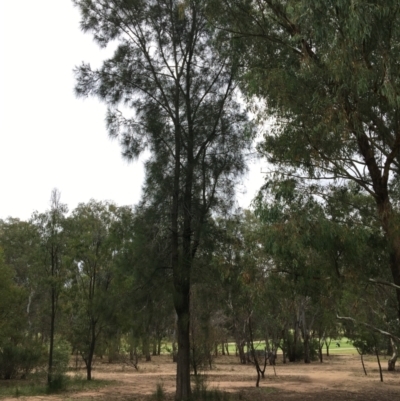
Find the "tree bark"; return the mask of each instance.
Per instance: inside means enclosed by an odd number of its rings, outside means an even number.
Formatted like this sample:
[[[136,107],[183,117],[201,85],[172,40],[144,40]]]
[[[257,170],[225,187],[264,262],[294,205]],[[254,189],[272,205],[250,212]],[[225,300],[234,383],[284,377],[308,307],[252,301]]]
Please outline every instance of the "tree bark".
[[[390,338],[391,346],[393,352],[392,356],[388,361],[388,371],[395,371],[395,367],[398,356],[397,344],[395,342],[392,338]]]
[[[176,401],[189,400],[191,396],[190,377],[190,352],[189,329],[190,314],[189,313],[188,302],[185,309],[185,307],[180,308],[178,315],[178,344],[177,365],[176,388]],[[189,299],[189,294],[186,295]]]
[[[380,381],[383,382],[383,378],[382,369],[379,356],[379,352],[377,347],[375,347],[375,351],[377,359],[379,369],[380,377]]]
[[[55,290],[56,289],[52,288],[51,293],[51,308],[52,308],[51,312],[50,333],[49,358],[48,356],[48,374],[47,381],[48,385],[51,385],[53,378],[53,359],[54,341],[55,329],[56,299]]]
[[[152,361],[151,360],[150,347],[150,343],[149,339],[145,334],[142,340],[142,352],[145,357],[146,362]]]

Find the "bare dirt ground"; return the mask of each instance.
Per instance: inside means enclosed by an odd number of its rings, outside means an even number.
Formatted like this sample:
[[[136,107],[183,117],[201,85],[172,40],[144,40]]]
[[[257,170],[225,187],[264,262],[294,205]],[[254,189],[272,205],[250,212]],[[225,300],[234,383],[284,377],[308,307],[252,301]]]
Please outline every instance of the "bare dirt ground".
[[[216,359],[213,370],[205,372],[207,388],[232,393],[232,399],[245,401],[260,400],[272,400],[276,401],[287,400],[331,401],[342,400],[400,400],[400,372],[387,372],[384,357],[382,361],[384,383],[380,382],[378,366],[376,360],[371,357],[366,358],[365,363],[368,375],[364,375],[359,357],[351,355],[336,355],[325,359],[324,363],[314,362],[310,364],[298,363],[283,364],[279,360],[276,369],[276,377],[272,367],[267,366],[265,378],[261,380],[259,388],[255,388],[256,373],[253,365],[240,365],[237,358],[224,356]],[[157,356],[150,362],[142,362],[139,366],[139,372],[125,365],[96,362],[93,372],[94,380],[99,379],[111,380],[112,383],[95,391],[86,391],[75,393],[64,393],[56,396],[20,397],[19,400],[40,401],[78,400],[83,401],[93,400],[100,401],[110,400],[123,401],[155,400],[156,385],[162,385],[167,400],[173,400],[176,367],[169,356]],[[3,400],[11,401],[16,398],[8,398]]]

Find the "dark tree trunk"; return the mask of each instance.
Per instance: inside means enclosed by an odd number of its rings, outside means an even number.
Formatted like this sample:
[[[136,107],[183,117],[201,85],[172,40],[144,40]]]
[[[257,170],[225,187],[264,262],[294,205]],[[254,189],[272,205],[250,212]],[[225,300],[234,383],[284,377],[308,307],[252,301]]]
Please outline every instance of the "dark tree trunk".
[[[304,340],[304,362],[306,363],[310,363],[310,339],[308,334],[306,334]]]
[[[375,351],[377,359],[379,369],[380,377],[380,381],[383,382],[383,378],[382,369],[379,356],[379,352],[377,347],[375,347]]]
[[[331,339],[329,342],[326,340],[325,339],[326,352],[326,356],[328,357],[330,356],[329,354],[329,350]]]
[[[87,375],[87,379],[89,382],[92,378],[92,370],[93,360],[96,342],[96,322],[92,320],[90,330],[90,335],[91,337],[88,352],[87,358],[84,358],[85,363],[86,365]]]
[[[360,356],[363,369],[365,375],[367,376],[367,372],[365,366],[363,358],[363,354],[361,353],[360,352]]]
[[[244,351],[244,344],[241,342],[237,342],[236,347],[238,357],[239,355],[240,362],[241,364],[245,364],[247,363],[247,359],[246,355]]]
[[[178,344],[177,365],[176,388],[176,400],[188,400],[191,398],[190,375],[190,351],[189,328],[189,319],[190,321],[189,307],[180,309],[178,316]],[[184,306],[188,306],[188,303]],[[189,294],[187,294],[188,298]]]
[[[50,334],[50,343],[49,347],[48,366],[48,372],[47,381],[48,385],[51,385],[53,378],[53,361],[54,339],[55,331],[56,299],[55,290],[56,289],[52,288],[51,293],[51,311]]]
[[[318,344],[318,348],[319,356],[320,363],[323,363],[323,357],[322,346],[323,348],[322,344]]]
[[[373,191],[374,191],[376,204],[381,226],[382,227],[390,246],[390,267],[394,284],[400,287],[400,235],[397,223],[397,219],[392,207],[388,190],[389,172],[381,169],[374,153],[367,135],[355,127],[354,134],[356,136],[360,152],[363,156],[371,178]],[[388,157],[396,158],[399,153],[399,149],[398,142],[400,138],[397,137],[393,155]],[[398,316],[400,319],[400,289],[396,289],[397,302],[398,308]]]
[[[151,360],[150,347],[150,343],[149,338],[145,335],[142,340],[142,352],[145,357],[146,362],[152,361]]]
[[[267,364],[267,355],[264,351],[264,354],[263,369],[261,369],[257,354],[254,347],[254,341],[253,334],[251,317],[249,317],[248,323],[248,327],[249,331],[250,341],[248,344],[248,356],[251,353],[257,373],[257,376],[256,387],[259,387],[260,377],[264,378]]]

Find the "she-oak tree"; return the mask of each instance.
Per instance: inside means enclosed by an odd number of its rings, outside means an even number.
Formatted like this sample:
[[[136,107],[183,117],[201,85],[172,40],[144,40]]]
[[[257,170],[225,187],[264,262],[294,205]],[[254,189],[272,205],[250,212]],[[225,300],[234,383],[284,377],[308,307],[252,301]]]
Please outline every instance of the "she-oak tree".
[[[201,233],[211,211],[227,206],[232,199],[235,178],[246,169],[243,151],[251,144],[251,131],[245,114],[236,100],[237,96],[234,80],[236,65],[235,60],[215,50],[214,34],[207,24],[200,1],[154,0],[72,0],[82,14],[81,26],[84,31],[91,32],[99,46],[105,46],[112,41],[119,44],[112,58],[105,61],[100,69],[94,70],[86,63],[76,69],[76,92],[78,96],[96,96],[108,105],[107,124],[110,136],[119,139],[125,158],[135,159],[147,148],[151,155],[146,163],[147,178],[144,188],[144,201],[169,211],[166,215],[170,234],[170,266],[173,282],[173,297],[177,318],[178,343],[176,400],[190,399],[190,345],[189,341],[190,295],[192,264],[201,241]],[[124,114],[117,107],[123,108]]]

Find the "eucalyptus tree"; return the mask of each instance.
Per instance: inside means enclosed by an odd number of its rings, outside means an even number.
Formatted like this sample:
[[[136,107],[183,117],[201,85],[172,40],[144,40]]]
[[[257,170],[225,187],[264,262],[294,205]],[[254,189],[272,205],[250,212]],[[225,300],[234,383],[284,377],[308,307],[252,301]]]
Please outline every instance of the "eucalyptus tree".
[[[295,333],[301,331],[305,347],[307,335],[318,335],[321,356],[321,343],[333,326],[338,325],[336,314],[355,316],[358,321],[372,322],[370,314],[376,314],[376,328],[393,333],[391,338],[395,341],[399,328],[398,321],[393,314],[393,302],[396,292],[388,287],[376,285],[388,283],[390,271],[380,271],[381,265],[388,263],[387,241],[376,219],[373,201],[361,191],[354,184],[331,191],[326,201],[316,200],[311,190],[304,192],[304,188],[300,189],[292,179],[269,186],[264,192],[264,198],[259,197],[257,213],[266,225],[264,243],[265,249],[275,261],[270,280],[274,280],[273,286],[278,288],[286,286],[285,294],[292,294],[295,319]],[[384,281],[368,279],[379,275]],[[361,307],[363,303],[369,310],[369,314]],[[360,308],[349,308],[354,304]]]
[[[111,239],[110,231],[117,218],[117,207],[111,203],[91,201],[87,204],[79,204],[68,219],[68,224],[70,235],[69,247],[71,260],[71,271],[70,280],[67,284],[70,299],[69,318],[69,338],[72,345],[81,355],[86,365],[87,379],[91,381],[93,358],[99,337],[108,324],[112,324],[112,316],[114,312],[115,303],[112,297],[112,284],[114,276],[114,270],[113,255],[117,252],[116,243]]]
[[[135,159],[146,149],[151,153],[146,163],[147,178],[144,188],[144,200],[168,211],[170,262],[173,278],[173,300],[178,319],[178,344],[176,400],[190,398],[190,364],[189,349],[190,293],[192,265],[201,241],[202,229],[209,213],[231,201],[235,179],[245,168],[243,153],[251,138],[250,131],[246,129],[247,119],[237,100],[237,92],[234,81],[237,65],[234,58],[223,55],[214,49],[214,35],[205,18],[202,1],[154,0],[149,1],[133,0],[74,0],[82,15],[81,28],[90,33],[101,47],[111,42],[119,44],[113,56],[96,70],[85,64],[76,69],[76,92],[78,96],[96,96],[108,105],[107,126],[111,137],[119,139],[125,158]]]
[[[238,0],[214,1],[214,15],[221,18],[217,23],[226,30],[236,33],[235,37],[242,56],[243,86],[249,95],[256,95],[265,101],[264,117],[273,117],[274,121],[259,149],[274,166],[274,173],[302,177],[313,180],[330,179],[333,185],[345,181],[352,181],[375,201],[376,216],[390,244],[390,269],[393,282],[397,287],[398,313],[400,317],[400,239],[398,182],[400,162],[400,96],[400,46],[400,16],[398,0],[378,1],[374,0],[354,1],[264,0],[260,1]]]
[[[32,370],[46,365],[45,356],[47,351],[43,345],[43,338],[47,339],[49,331],[49,312],[49,286],[44,286],[43,273],[43,261],[39,256],[39,237],[37,228],[32,223],[9,217],[6,221],[0,221],[0,292],[2,296],[0,311],[0,377],[6,379],[14,378],[26,375]]]
[[[60,295],[66,281],[66,277],[67,269],[65,265],[67,237],[66,236],[65,226],[66,214],[68,211],[67,205],[60,203],[60,192],[56,189],[52,190],[50,204],[50,210],[44,213],[34,213],[32,217],[32,223],[37,227],[38,238],[39,244],[37,257],[41,267],[41,278],[44,279],[44,290],[49,293],[50,303],[49,353],[48,360],[48,385],[52,386],[53,376],[53,359],[56,317],[59,306]]]

